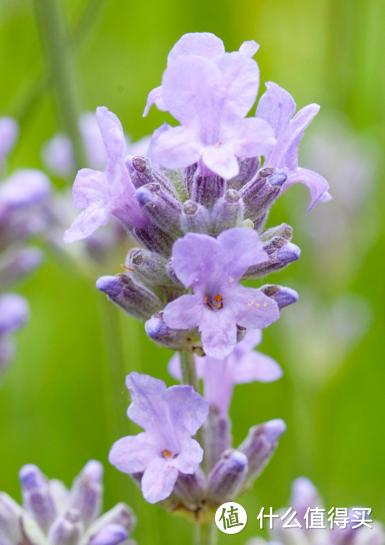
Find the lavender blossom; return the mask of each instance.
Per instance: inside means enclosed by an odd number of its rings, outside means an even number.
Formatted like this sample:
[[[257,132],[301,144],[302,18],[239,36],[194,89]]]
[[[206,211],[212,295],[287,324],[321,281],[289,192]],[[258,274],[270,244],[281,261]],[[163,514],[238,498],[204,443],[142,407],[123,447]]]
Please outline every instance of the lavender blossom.
[[[105,107],[98,107],[97,112],[97,119],[102,136],[107,156],[107,164],[104,172],[87,169],[83,169],[78,172],[73,188],[74,207],[84,210],[65,233],[64,242],[69,243],[86,238],[99,227],[107,224],[111,216],[115,216],[123,222],[136,227],[145,227],[148,223],[148,219],[141,210],[135,196],[135,190],[125,164],[126,142],[121,124],[117,117]]]
[[[298,148],[304,132],[320,109],[317,104],[312,104],[302,108],[293,118],[296,108],[295,101],[289,93],[275,83],[269,82],[266,84],[267,90],[260,98],[256,112],[256,117],[265,121],[273,129],[276,140],[276,145],[265,157],[264,167],[273,167],[283,169],[287,174],[287,178],[282,187],[283,191],[295,183],[304,183],[309,189],[312,198],[309,212],[321,198],[329,188],[328,182],[320,175],[310,170],[298,167]]]
[[[279,318],[279,311],[276,303],[259,290],[242,286],[238,282],[249,267],[265,261],[267,257],[256,231],[245,228],[234,228],[220,234],[217,239],[203,234],[188,234],[173,245],[173,266],[177,277],[187,288],[192,287],[195,295],[185,294],[170,303],[164,308],[164,320],[169,327],[177,329],[190,329],[198,327],[201,332],[203,349],[208,356],[219,359],[223,358],[230,354],[237,341],[237,325],[247,328],[258,329],[266,327]]]
[[[166,109],[181,123],[180,127],[170,128],[155,136],[152,153],[156,162],[170,169],[187,167],[199,161],[201,175],[211,175],[217,174],[226,180],[238,176],[239,168],[237,158],[241,159],[263,155],[272,149],[275,143],[273,132],[265,121],[255,118],[245,118],[255,101],[258,93],[259,81],[259,70],[255,61],[250,58],[250,53],[254,54],[259,46],[254,42],[248,42],[239,52],[225,53],[219,46],[220,40],[213,35],[197,33],[185,36],[176,45],[170,54],[168,65],[163,77],[161,90],[157,89],[150,93],[148,105],[155,101],[162,109]],[[218,47],[208,53],[209,42],[217,42]]]
[[[228,413],[235,385],[256,381],[263,382],[272,382],[282,377],[282,370],[272,358],[254,350],[260,343],[262,339],[262,334],[260,330],[250,330],[242,341],[235,345],[234,349],[223,361],[208,356],[202,357],[195,356],[196,369],[198,377],[204,380],[204,396],[211,407],[216,407],[223,416]],[[181,373],[179,355],[175,354],[168,363],[168,371],[176,380],[181,380]]]
[[[110,452],[109,461],[121,471],[128,474],[143,473],[141,484],[144,497],[150,504],[166,499],[171,494],[179,472],[183,474],[193,474],[202,460],[203,452],[198,442],[192,439],[207,418],[208,410],[207,402],[189,386],[174,386],[166,389],[165,382],[146,375],[141,375],[134,372],[127,376],[126,383],[132,397],[132,402],[127,412],[130,419],[145,430],[136,436],[123,437],[114,444]]]
[[[131,541],[126,541],[129,533],[136,525],[135,516],[129,507],[122,503],[100,517],[103,489],[102,485],[103,467],[98,461],[89,461],[75,480],[70,491],[60,480],[48,480],[36,465],[26,465],[19,472],[23,498],[23,507],[21,507],[5,493],[0,493],[0,542],[9,545],[78,545],[117,545],[124,542],[133,545]]]

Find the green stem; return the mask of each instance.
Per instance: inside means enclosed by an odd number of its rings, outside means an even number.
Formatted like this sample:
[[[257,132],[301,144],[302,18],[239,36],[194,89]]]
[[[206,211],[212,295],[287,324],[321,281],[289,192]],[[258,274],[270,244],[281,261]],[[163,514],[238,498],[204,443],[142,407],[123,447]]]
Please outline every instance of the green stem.
[[[210,523],[197,525],[194,526],[194,545],[216,545],[217,541],[217,532],[216,527],[214,522]]]
[[[72,53],[61,8],[60,0],[34,0],[36,20],[46,61],[50,84],[54,92],[57,114],[63,125],[65,131],[72,141],[75,161],[78,170],[86,165],[83,144],[78,125],[78,120],[81,112],[72,62]]]
[[[199,394],[200,392],[199,383],[197,378],[195,365],[194,356],[191,352],[180,351],[179,353],[181,365],[182,375],[182,383],[187,385],[191,385]]]

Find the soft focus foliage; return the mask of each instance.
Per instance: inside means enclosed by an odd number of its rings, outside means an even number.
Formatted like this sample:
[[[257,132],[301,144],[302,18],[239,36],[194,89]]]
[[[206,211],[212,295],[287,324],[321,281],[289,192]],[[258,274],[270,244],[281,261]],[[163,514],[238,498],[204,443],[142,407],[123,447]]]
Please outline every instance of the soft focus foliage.
[[[199,0],[181,4],[171,0],[142,2],[100,1],[89,12],[89,19],[78,29],[74,40],[83,111],[93,111],[102,104],[117,114],[134,141],[150,133],[165,120],[173,124],[172,117],[153,108],[146,120],[141,118],[148,92],[160,83],[169,49],[184,32],[211,31],[222,37],[228,51],[237,50],[243,41],[255,39],[261,46],[256,57],[262,73],[261,90],[265,81],[275,81],[294,96],[299,108],[315,101],[323,107],[307,133],[315,138],[324,118],[339,111],[348,118],[348,132],[360,141],[360,151],[353,154],[371,162],[362,182],[350,183],[344,173],[345,191],[332,189],[338,183],[300,148],[300,165],[319,172],[329,179],[334,200],[304,216],[309,197],[307,189],[297,186],[280,199],[269,220],[270,226],[282,221],[284,209],[291,211],[296,244],[302,249],[301,262],[274,276],[272,281],[297,288],[301,301],[286,310],[285,320],[271,326],[264,335],[261,351],[279,361],[285,377],[270,384],[253,383],[236,388],[232,409],[235,443],[239,444],[252,424],[280,417],[289,425],[270,466],[241,501],[250,516],[246,530],[232,539],[237,545],[258,534],[256,517],[261,506],[277,508],[286,504],[292,480],[304,474],[315,483],[328,505],[364,505],[373,508],[373,518],[384,522],[385,440],[382,431],[384,417],[383,388],[385,377],[383,362],[384,299],[383,278],[384,192],[377,147],[385,144],[385,78],[382,67],[384,4],[381,0],[320,0],[314,3],[303,0],[248,0],[216,2]],[[144,503],[139,490],[106,462],[110,445],[118,438],[113,425],[113,408],[110,401],[108,358],[124,356],[126,373],[133,370],[159,377],[171,385],[166,366],[171,353],[150,343],[141,325],[104,304],[104,296],[94,288],[94,281],[78,274],[69,264],[50,256],[38,274],[20,289],[30,302],[32,321],[19,335],[16,361],[6,376],[0,392],[0,488],[19,500],[17,474],[22,464],[35,463],[47,474],[62,478],[67,486],[89,458],[101,460],[105,466],[106,510],[119,501],[126,501],[133,507],[140,522],[133,536],[139,543],[176,544],[191,538],[188,524]],[[34,86],[43,64],[31,4],[26,0],[13,0],[0,3],[0,65],[3,84],[0,88],[0,115],[16,116],[20,123],[20,140],[10,159],[9,168],[41,168],[40,146],[60,130],[49,95]],[[331,217],[344,219],[319,242],[306,235]],[[65,0],[70,28],[75,28],[86,0]],[[102,325],[108,320],[112,331],[121,335],[121,348],[111,353]],[[105,274],[117,274],[124,259],[124,252]],[[361,194],[362,207],[357,207],[354,197],[358,185],[366,189]],[[129,400],[122,381],[121,404],[127,408]],[[127,434],[138,434],[138,428],[127,422]],[[225,543],[226,537],[219,535],[219,543]]]

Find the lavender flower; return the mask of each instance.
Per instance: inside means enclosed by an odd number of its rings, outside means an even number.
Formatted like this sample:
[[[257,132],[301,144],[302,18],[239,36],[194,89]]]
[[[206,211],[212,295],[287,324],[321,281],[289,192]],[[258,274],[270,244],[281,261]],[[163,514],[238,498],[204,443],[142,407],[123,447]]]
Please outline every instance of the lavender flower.
[[[70,492],[60,480],[48,480],[36,465],[25,465],[20,472],[23,501],[22,508],[5,493],[0,493],[0,542],[9,545],[116,545],[123,542],[127,545],[134,543],[127,540],[129,532],[134,528],[136,523],[135,516],[129,507],[123,503],[119,504],[99,518],[103,491],[102,481],[103,467],[99,462],[91,460],[75,479]]]
[[[247,333],[243,340],[236,345],[231,353],[223,361],[208,356],[202,357],[195,356],[197,375],[204,380],[204,396],[211,407],[216,407],[221,415],[226,415],[229,409],[235,385],[256,381],[263,382],[271,382],[279,379],[282,375],[282,370],[272,358],[253,350],[262,341],[262,334],[260,330],[252,330]],[[175,354],[169,362],[168,371],[175,378],[181,381],[181,375],[179,355]]]
[[[260,98],[256,112],[256,117],[265,121],[273,129],[276,140],[276,145],[265,157],[264,167],[273,167],[283,169],[288,176],[282,187],[283,191],[295,183],[303,183],[309,188],[312,200],[309,208],[309,212],[329,188],[329,184],[322,176],[308,169],[303,169],[298,166],[298,148],[304,132],[320,109],[317,104],[312,104],[303,108],[292,118],[296,109],[295,101],[289,93],[275,83],[269,82],[266,84],[267,90]]]
[[[305,516],[309,509],[323,508],[323,503],[316,488],[308,479],[301,477],[294,481],[292,487],[292,495],[289,503],[296,515],[296,519],[302,527],[283,528],[283,521],[279,518],[275,519],[273,529],[269,531],[270,544],[293,545],[293,544],[312,545],[317,542],[327,545],[385,545],[385,534],[382,524],[375,522],[371,523],[372,529],[364,526],[353,528],[356,524],[354,512],[358,508],[347,510],[347,518],[345,527],[343,521],[339,523],[333,522],[333,515],[327,514],[332,519],[328,524],[332,527],[318,528],[307,528]],[[249,540],[246,545],[262,545],[266,543],[262,538]],[[283,515],[288,509],[281,509],[278,514]]]
[[[7,293],[9,294],[0,295],[0,377],[6,365],[12,358],[14,354],[14,346],[11,335],[25,324],[29,316],[29,309],[26,300],[22,297],[16,294]]]
[[[205,421],[208,413],[207,402],[189,386],[174,386],[166,389],[165,382],[146,375],[141,375],[134,372],[127,376],[126,383],[132,397],[132,402],[127,412],[130,419],[145,430],[136,436],[128,436],[117,441],[112,447],[109,457],[110,462],[121,471],[128,474],[143,473],[141,484],[144,497],[148,502],[153,503],[163,500],[171,494],[179,472],[183,474],[193,474],[202,460],[203,452],[197,441],[192,438]]]
[[[208,356],[220,359],[230,354],[237,341],[237,325],[246,328],[258,329],[266,327],[279,318],[279,310],[276,303],[259,290],[242,286],[238,283],[248,268],[266,260],[267,256],[256,231],[245,228],[234,228],[220,234],[217,239],[203,234],[188,234],[174,244],[172,256],[175,274],[186,288],[192,287],[195,295],[185,294],[170,303],[164,308],[164,321],[169,327],[177,329],[190,329],[198,327],[201,332],[203,349]]]
[[[67,177],[71,175],[75,172],[75,161],[73,153],[72,143],[69,137],[63,133],[59,133],[54,136],[47,142],[43,146],[41,154],[43,162],[48,170],[59,177]],[[88,166],[95,170],[104,170],[107,161],[107,157],[104,145],[96,115],[92,112],[84,112],[79,119],[79,128],[82,139]],[[124,135],[127,145],[127,153],[131,155],[146,155],[149,144],[149,137],[144,138],[135,143],[130,143],[128,136]]]
[[[79,171],[75,180],[73,190],[74,206],[84,210],[65,233],[64,242],[69,243],[86,238],[99,227],[107,224],[112,215],[118,218],[123,222],[132,226],[144,227],[148,224],[148,219],[141,210],[135,196],[135,190],[125,164],[126,142],[121,124],[117,117],[105,107],[98,107],[97,112],[97,119],[102,136],[107,156],[107,161],[105,172],[101,172],[88,169],[83,169]]]
[[[213,35],[205,34],[185,35],[170,54],[167,70],[164,72],[161,90],[157,89],[150,93],[149,104],[154,101],[169,112],[181,123],[181,127],[171,128],[154,137],[152,153],[156,162],[170,169],[186,167],[196,162],[200,163],[200,173],[211,176],[216,174],[225,179],[234,178],[239,172],[239,165],[237,160],[264,155],[273,148],[275,141],[271,128],[261,119],[245,117],[255,102],[258,93],[259,81],[259,70],[255,61],[250,58],[250,53],[254,54],[259,46],[254,42],[247,42],[246,46],[238,52],[229,53],[221,52],[220,41]],[[208,52],[211,42],[217,42],[217,47],[212,50],[218,53]]]

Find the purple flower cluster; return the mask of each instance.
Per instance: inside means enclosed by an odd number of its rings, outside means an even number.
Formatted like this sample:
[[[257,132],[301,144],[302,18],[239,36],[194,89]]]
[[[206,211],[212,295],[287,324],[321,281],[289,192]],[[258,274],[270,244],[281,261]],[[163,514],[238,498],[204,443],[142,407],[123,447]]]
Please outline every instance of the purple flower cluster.
[[[28,239],[41,233],[47,225],[48,219],[47,205],[50,194],[50,183],[46,175],[37,170],[19,170],[7,178],[0,181],[0,292],[8,288],[35,269],[41,263],[42,255],[39,249],[27,244]],[[14,352],[14,346],[10,335],[26,322],[29,312],[27,302],[20,296],[13,294],[2,294],[0,298],[0,376],[8,362],[12,359]],[[15,142],[18,132],[17,123],[12,118],[3,117],[0,121],[0,167],[1,173],[5,165],[5,161]]]
[[[5,545],[65,545],[134,545],[134,541],[128,540],[129,532],[135,527],[136,519],[131,509],[122,502],[100,517],[103,493],[103,466],[98,462],[91,459],[75,479],[69,491],[62,481],[56,479],[48,480],[35,465],[27,465],[22,468],[19,475],[22,489],[22,507],[5,493],[0,493],[0,542]]]
[[[122,126],[118,118],[104,107],[98,108],[96,116],[105,149],[106,163],[104,171],[84,169],[78,172],[73,188],[74,206],[83,210],[63,236],[66,243],[85,239],[114,216],[141,246],[129,250],[124,266],[125,272],[99,278],[96,285],[112,302],[129,315],[144,322],[147,335],[158,344],[180,352],[170,363],[170,372],[184,384],[167,388],[164,381],[132,372],[126,379],[132,400],[127,415],[145,431],[135,436],[124,437],[114,444],[110,453],[110,462],[141,485],[146,500],[183,513],[196,521],[211,520],[214,507],[237,496],[250,486],[269,461],[286,426],[282,420],[276,419],[253,427],[238,449],[233,448],[229,411],[234,385],[251,381],[270,382],[280,378],[281,370],[277,363],[252,349],[261,341],[261,330],[279,319],[280,311],[299,299],[295,290],[274,284],[250,287],[243,282],[258,279],[282,269],[300,257],[300,249],[291,242],[293,231],[286,223],[267,229],[266,224],[270,208],[289,186],[300,181],[309,187],[313,206],[320,200],[327,200],[328,183],[320,176],[298,166],[298,148],[305,129],[319,109],[316,105],[307,106],[294,115],[296,107],[292,96],[271,82],[258,104],[255,116],[247,117],[256,100],[259,88],[259,68],[253,57],[259,46],[253,41],[245,42],[237,52],[226,53],[222,40],[208,32],[184,35],[170,52],[161,85],[149,93],[145,116],[153,103],[161,110],[169,111],[180,124],[176,128],[165,124],[155,131],[145,156],[134,155],[128,150]],[[194,368],[203,383],[204,396],[200,395]]]

